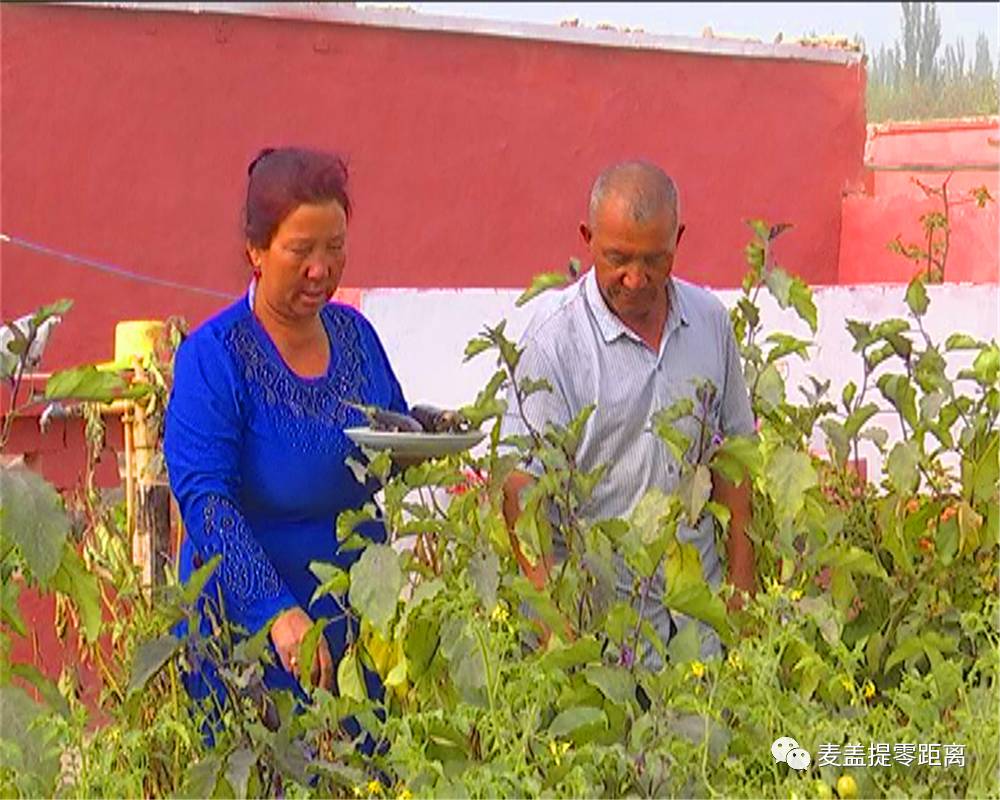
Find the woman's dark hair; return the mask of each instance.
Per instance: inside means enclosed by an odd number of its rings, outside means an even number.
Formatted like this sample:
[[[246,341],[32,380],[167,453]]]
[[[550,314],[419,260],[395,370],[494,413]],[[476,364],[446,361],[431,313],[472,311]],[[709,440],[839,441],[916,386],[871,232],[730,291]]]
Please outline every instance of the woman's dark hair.
[[[275,232],[285,217],[301,204],[323,204],[335,201],[341,205],[350,220],[351,205],[347,190],[348,169],[345,161],[337,154],[301,148],[264,148],[249,165],[244,228],[246,239],[255,247],[265,248],[269,246]]]

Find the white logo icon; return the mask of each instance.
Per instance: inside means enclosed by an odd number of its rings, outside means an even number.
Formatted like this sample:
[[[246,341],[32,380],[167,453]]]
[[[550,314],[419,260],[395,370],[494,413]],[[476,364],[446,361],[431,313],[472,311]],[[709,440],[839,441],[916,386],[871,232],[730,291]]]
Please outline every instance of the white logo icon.
[[[771,752],[776,762],[784,762],[791,768],[799,771],[807,769],[811,762],[811,757],[808,751],[800,747],[796,740],[788,736],[776,739],[771,747]]]

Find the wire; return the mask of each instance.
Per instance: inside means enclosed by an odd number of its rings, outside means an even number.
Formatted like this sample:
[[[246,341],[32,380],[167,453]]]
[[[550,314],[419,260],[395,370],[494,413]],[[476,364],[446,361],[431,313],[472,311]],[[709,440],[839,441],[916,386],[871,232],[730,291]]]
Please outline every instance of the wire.
[[[0,242],[9,243],[36,252],[62,259],[71,263],[130,280],[217,297],[228,299],[235,299],[237,295],[216,290],[182,283],[137,273],[123,268],[64,252],[11,235],[0,233]]]

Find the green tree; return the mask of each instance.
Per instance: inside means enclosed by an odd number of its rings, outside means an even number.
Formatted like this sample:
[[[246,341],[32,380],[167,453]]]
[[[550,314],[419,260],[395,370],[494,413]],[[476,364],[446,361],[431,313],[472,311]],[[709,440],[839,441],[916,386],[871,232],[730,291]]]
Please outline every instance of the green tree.
[[[892,120],[937,118],[994,114],[998,113],[998,71],[994,70],[988,36],[982,32],[976,41],[974,58],[966,59],[965,42],[960,39],[941,48],[943,35],[935,3],[902,2],[900,35],[891,47],[881,46],[869,62],[867,106],[869,120],[875,122]]]

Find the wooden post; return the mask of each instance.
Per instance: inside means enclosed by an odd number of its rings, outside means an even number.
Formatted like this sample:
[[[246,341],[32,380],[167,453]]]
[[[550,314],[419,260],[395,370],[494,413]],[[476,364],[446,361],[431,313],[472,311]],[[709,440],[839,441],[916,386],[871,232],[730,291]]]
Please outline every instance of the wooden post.
[[[132,433],[125,438],[133,447],[132,467],[133,485],[135,493],[132,538],[133,562],[141,569],[142,583],[147,590],[164,582],[166,565],[171,557],[170,526],[170,491],[164,479],[155,477],[152,461],[157,451],[158,443],[154,434],[149,428],[144,411],[138,404],[132,403],[127,423]]]

